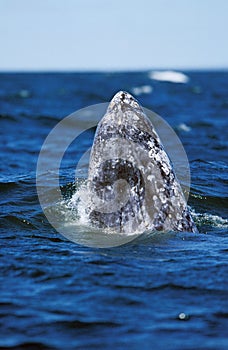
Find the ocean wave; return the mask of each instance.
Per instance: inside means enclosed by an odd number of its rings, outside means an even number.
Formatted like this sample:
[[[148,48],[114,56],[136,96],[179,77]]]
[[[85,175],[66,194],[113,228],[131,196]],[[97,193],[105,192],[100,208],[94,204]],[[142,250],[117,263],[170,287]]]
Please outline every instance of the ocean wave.
[[[194,220],[198,226],[208,226],[218,228],[224,228],[224,229],[228,228],[228,219],[220,217],[221,216],[211,214],[209,213],[196,213],[193,209],[191,212],[194,219]]]
[[[153,87],[152,87],[149,85],[145,85],[141,86],[133,87],[131,90],[134,95],[138,96],[144,94],[149,94],[153,92]]]
[[[16,116],[7,114],[0,114],[0,120],[5,121],[13,122],[17,122],[18,121]]]
[[[177,83],[188,83],[190,79],[189,78],[188,76],[181,72],[171,71],[153,71],[149,73],[149,78],[153,80],[168,82]]]
[[[23,342],[19,343],[15,344],[17,345],[12,345],[0,346],[0,350],[8,350],[6,349],[13,350],[22,350],[26,349],[35,350],[53,350],[53,347],[50,347],[41,342]]]

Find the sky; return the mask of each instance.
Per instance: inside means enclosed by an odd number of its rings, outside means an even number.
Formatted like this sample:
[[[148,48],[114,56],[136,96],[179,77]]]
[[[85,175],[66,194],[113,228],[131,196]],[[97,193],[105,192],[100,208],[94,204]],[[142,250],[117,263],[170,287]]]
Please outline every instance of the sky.
[[[80,70],[95,71],[163,69],[228,69],[228,0],[81,0],[0,0],[0,71],[76,71]]]

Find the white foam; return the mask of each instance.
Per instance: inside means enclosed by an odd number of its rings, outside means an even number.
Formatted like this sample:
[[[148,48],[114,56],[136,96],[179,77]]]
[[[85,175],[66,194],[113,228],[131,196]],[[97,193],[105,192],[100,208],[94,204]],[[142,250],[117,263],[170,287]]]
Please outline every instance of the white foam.
[[[85,183],[81,185],[74,194],[68,204],[69,206],[75,209],[76,209],[78,217],[78,224],[84,225],[88,225],[89,223],[89,217],[87,209],[91,205],[90,200],[90,196],[88,195],[88,191],[87,184]]]
[[[144,86],[133,87],[132,89],[132,93],[137,96],[143,94],[148,94],[152,92],[153,90],[153,88],[149,85],[142,85]]]
[[[31,95],[30,91],[25,89],[21,89],[23,90],[20,90],[18,94],[20,96],[18,97],[25,98],[29,98]]]
[[[185,123],[181,123],[178,125],[178,129],[185,132],[190,132],[191,131],[191,127],[185,124]]]
[[[170,71],[153,71],[149,73],[149,78],[154,80],[161,81],[176,83],[186,83],[189,81],[189,77],[183,73],[182,72]]]
[[[227,228],[228,226],[228,219],[220,217],[220,216],[207,213],[197,213],[192,209],[191,208],[191,213],[196,222],[197,222],[202,225],[209,225],[213,227],[223,228]]]

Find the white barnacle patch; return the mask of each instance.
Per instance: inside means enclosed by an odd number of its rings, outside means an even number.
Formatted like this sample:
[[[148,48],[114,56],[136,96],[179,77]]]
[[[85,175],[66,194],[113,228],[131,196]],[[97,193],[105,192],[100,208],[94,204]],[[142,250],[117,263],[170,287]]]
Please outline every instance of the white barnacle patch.
[[[152,182],[155,178],[155,176],[151,174],[147,176],[147,180]]]
[[[168,167],[167,163],[163,162],[162,167],[162,169],[165,174],[165,175],[169,175],[170,171],[169,167]]]
[[[151,140],[147,142],[149,148],[150,147],[152,150],[154,146],[154,142]]]
[[[159,191],[159,197],[160,201],[164,204],[167,202],[167,198],[164,192],[164,190],[162,187]]]
[[[154,160],[158,162],[159,161],[161,161],[161,155],[159,153],[161,152],[156,153],[155,151],[154,153]]]
[[[181,220],[182,217],[179,212],[178,214],[177,212],[176,216],[177,220]]]
[[[139,118],[136,114],[132,116],[132,121],[136,122],[140,119]]]
[[[118,122],[119,127],[122,123],[120,119],[119,118]]]
[[[134,158],[131,154],[131,156],[129,156],[129,161],[133,163],[134,162]]]
[[[139,107],[138,103],[134,100],[130,100],[130,103],[129,104],[134,108],[140,109],[139,108]]]
[[[155,151],[156,150],[152,149],[148,152],[149,158],[153,158],[155,155]]]

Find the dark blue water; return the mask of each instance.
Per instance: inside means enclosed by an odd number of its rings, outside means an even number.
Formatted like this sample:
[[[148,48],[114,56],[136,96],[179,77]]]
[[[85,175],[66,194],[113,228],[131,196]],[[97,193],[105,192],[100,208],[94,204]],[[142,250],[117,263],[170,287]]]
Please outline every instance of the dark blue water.
[[[154,81],[149,78],[148,71],[139,73],[49,74],[0,74],[0,115],[1,163],[0,184],[1,226],[0,275],[0,349],[195,349],[228,349],[227,331],[228,327],[227,259],[228,247],[227,191],[228,101],[228,72],[186,72],[190,79],[186,84]],[[107,102],[119,89],[135,93],[133,88],[148,85],[154,90],[136,96],[142,105],[158,113],[175,129],[183,144],[189,158],[192,180],[189,202],[200,234],[172,233],[148,236],[116,248],[98,249],[80,246],[65,239],[48,223],[39,205],[36,190],[36,163],[40,149],[45,138],[58,121],[78,109],[96,103]],[[93,136],[92,131],[76,150],[72,150],[62,170],[62,186],[71,183],[75,159],[91,143]]]

